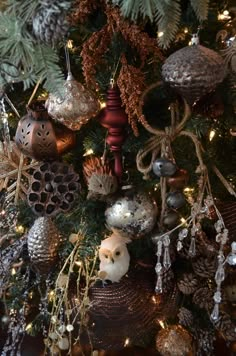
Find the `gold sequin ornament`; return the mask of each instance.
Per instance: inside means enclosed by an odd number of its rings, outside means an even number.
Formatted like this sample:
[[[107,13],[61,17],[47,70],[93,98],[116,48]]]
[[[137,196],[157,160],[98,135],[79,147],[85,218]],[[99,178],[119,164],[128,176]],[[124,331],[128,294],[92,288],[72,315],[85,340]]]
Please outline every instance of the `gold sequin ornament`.
[[[99,103],[95,95],[91,91],[86,88],[80,83],[75,80],[69,71],[67,79],[64,86],[64,92],[60,97],[52,94],[50,94],[48,100],[46,101],[46,105],[49,114],[54,120],[58,121],[72,130],[79,130],[82,125],[86,124],[89,119],[96,114],[99,109]]]

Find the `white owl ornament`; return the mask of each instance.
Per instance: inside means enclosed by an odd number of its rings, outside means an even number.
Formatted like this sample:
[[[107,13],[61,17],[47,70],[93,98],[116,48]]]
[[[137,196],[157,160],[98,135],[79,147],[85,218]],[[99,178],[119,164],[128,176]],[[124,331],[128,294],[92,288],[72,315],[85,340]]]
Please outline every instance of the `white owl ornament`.
[[[100,265],[100,269],[98,274],[100,279],[105,280],[109,280],[112,282],[119,282],[122,277],[126,274],[129,268],[130,256],[126,244],[132,241],[128,238],[123,237],[117,234],[113,233],[111,236],[102,241],[100,246],[99,253]]]

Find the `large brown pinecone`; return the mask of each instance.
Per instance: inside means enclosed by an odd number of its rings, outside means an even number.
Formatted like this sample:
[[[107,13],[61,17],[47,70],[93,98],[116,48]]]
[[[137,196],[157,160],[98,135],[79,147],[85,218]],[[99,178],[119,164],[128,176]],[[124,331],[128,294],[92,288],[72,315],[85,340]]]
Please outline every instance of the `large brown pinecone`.
[[[201,287],[196,290],[193,296],[193,302],[201,308],[205,308],[207,311],[211,311],[212,310],[214,305],[213,296],[213,292],[207,287]]]
[[[227,313],[222,312],[219,319],[215,324],[215,326],[220,332],[226,341],[236,341],[236,330],[235,326],[230,317]]]
[[[64,0],[60,1],[56,0],[42,0],[40,7],[37,11],[33,19],[33,30],[36,37],[38,39],[44,43],[54,46],[59,42],[62,41],[68,30],[69,26],[66,16],[68,11],[71,6],[71,0]]]
[[[185,273],[178,282],[177,284],[180,291],[184,294],[188,295],[194,293],[198,286],[198,280],[194,274],[192,273]]]
[[[184,307],[181,307],[179,310],[178,316],[179,320],[179,324],[187,328],[191,328],[193,325],[193,316],[190,310]]]
[[[216,271],[217,266],[216,263],[217,262],[215,258],[214,257],[212,258],[199,257],[199,258],[192,262],[193,269],[196,274],[204,278],[212,278],[214,275]]]

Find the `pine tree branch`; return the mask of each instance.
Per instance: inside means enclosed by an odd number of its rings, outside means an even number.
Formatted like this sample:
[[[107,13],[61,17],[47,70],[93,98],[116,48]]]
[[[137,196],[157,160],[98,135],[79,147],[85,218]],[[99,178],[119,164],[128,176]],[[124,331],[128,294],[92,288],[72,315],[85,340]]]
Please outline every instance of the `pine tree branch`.
[[[207,19],[208,13],[209,0],[189,0],[191,1],[191,5],[194,10],[195,14],[196,12],[197,18],[201,21],[203,21]]]

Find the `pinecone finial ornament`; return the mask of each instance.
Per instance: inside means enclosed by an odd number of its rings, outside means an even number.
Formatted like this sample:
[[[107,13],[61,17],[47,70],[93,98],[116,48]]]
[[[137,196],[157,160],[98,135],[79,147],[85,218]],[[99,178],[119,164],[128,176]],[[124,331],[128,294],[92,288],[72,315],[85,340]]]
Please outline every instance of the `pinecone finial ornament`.
[[[71,6],[71,0],[64,0],[60,1],[56,0],[41,0],[39,8],[33,19],[33,30],[35,35],[37,39],[44,43],[48,45],[56,46],[60,41],[62,41],[69,29],[69,24],[66,18],[67,13]]]

